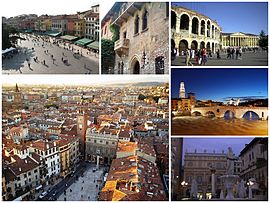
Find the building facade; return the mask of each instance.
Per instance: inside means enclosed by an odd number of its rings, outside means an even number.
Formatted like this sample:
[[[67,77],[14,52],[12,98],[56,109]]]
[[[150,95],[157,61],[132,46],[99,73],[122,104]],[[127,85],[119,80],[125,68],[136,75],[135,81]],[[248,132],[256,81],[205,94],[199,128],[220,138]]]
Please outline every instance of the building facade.
[[[246,33],[241,32],[237,32],[235,33],[222,33],[222,48],[225,49],[229,47],[234,47],[251,48],[258,48],[259,46],[259,36],[257,35]]]
[[[90,161],[96,163],[98,158],[99,160],[99,164],[109,164],[115,158],[116,154],[117,147],[118,141],[118,134],[115,132],[108,130],[104,127],[102,127],[98,129],[94,128],[88,128],[86,132],[86,143],[85,158]]]
[[[214,152],[210,153],[205,151],[201,153],[194,151],[196,152],[185,152],[184,157],[184,179],[188,184],[186,188],[185,187],[185,192],[184,196],[186,197],[190,195],[191,184],[193,179],[195,179],[198,185],[198,199],[211,199],[214,194],[212,194],[212,173],[211,169],[214,168],[215,170],[215,183],[216,193],[218,197],[223,187],[222,181],[218,178],[226,173],[226,168],[227,160],[225,152],[219,153]]]
[[[114,50],[116,54],[115,61],[114,73],[119,74],[168,74],[169,40],[168,31],[169,21],[169,7],[168,3],[148,2],[150,3],[136,2],[133,3],[129,2],[127,3],[122,3],[116,14],[114,13],[111,25],[119,28],[119,39],[114,44]],[[110,27],[105,23],[106,28],[102,29],[105,36],[108,35]]]
[[[252,178],[254,178],[257,184],[257,188],[254,189],[257,189],[253,192],[257,197],[259,199],[267,199],[268,189],[268,139],[266,138],[254,138],[240,153],[239,157],[242,162],[241,167],[240,176],[243,180],[248,181]]]
[[[171,139],[171,188],[172,200],[180,200],[181,198],[181,189],[181,183],[183,180],[182,165],[183,145],[183,138],[175,138]]]
[[[178,48],[179,53],[186,50],[187,48],[195,50],[205,48],[209,51],[215,52],[221,48],[221,33],[222,29],[217,22],[213,20],[208,17],[197,12],[183,7],[172,7],[171,16],[171,26],[172,48]]]

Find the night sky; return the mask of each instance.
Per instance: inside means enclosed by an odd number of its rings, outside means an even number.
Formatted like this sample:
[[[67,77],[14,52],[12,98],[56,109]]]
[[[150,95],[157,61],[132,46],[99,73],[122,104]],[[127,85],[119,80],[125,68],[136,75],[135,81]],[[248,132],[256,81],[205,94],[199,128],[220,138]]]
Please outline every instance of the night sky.
[[[172,68],[171,73],[171,86],[172,98],[179,98],[179,85],[182,80],[185,84],[185,89],[186,93],[191,92],[195,93],[196,99],[201,100],[227,101],[229,97],[230,98],[253,97],[264,98],[268,98],[268,72],[266,68],[199,68]]]
[[[202,152],[206,149],[207,151],[212,153],[214,149],[216,153],[222,153],[222,149],[226,154],[228,150],[228,147],[231,147],[235,155],[238,156],[243,148],[244,148],[246,143],[247,144],[249,143],[255,138],[251,137],[249,138],[184,138],[183,143],[183,153],[187,152],[186,151],[190,152],[194,152],[196,148],[197,152],[197,153]]]
[[[187,2],[182,2],[180,3],[172,3],[172,5],[178,5],[187,8],[191,9],[209,17],[211,19],[217,21],[222,28],[222,32],[242,32],[255,34],[259,34],[262,29],[266,33],[268,33],[268,3],[266,2],[222,2],[195,2],[191,3]]]

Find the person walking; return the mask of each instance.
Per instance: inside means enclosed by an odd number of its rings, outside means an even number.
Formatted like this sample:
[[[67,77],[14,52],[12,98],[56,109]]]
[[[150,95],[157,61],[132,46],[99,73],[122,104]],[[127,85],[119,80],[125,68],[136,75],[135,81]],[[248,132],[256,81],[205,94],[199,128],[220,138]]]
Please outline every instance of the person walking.
[[[217,59],[218,59],[222,58],[220,56],[220,50],[218,48],[217,53]]]
[[[205,48],[203,48],[202,51],[202,61],[203,65],[205,65],[207,61],[207,53]]]
[[[189,49],[187,49],[186,52],[186,66],[190,66],[189,65],[193,66],[194,65],[190,62],[191,54]]]

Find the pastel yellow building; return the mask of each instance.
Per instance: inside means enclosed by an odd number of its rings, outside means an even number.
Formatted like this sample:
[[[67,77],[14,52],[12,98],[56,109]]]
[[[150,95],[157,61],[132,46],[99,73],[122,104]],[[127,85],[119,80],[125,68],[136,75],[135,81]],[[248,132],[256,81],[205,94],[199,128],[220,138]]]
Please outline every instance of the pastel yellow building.
[[[83,19],[76,19],[74,23],[75,36],[79,37],[83,37],[84,36],[85,28],[85,20]]]

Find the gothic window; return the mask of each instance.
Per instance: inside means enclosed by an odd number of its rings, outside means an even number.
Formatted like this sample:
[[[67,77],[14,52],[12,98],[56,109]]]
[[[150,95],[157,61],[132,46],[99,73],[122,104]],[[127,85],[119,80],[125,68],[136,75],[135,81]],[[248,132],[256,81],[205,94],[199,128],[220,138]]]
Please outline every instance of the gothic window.
[[[155,70],[156,74],[164,74],[164,57],[162,56],[160,56],[156,58],[155,61]]]
[[[145,30],[148,26],[148,12],[146,9],[143,14],[142,28],[142,30]]]
[[[139,31],[139,16],[137,15],[135,19],[134,26],[134,34],[137,34]]]

